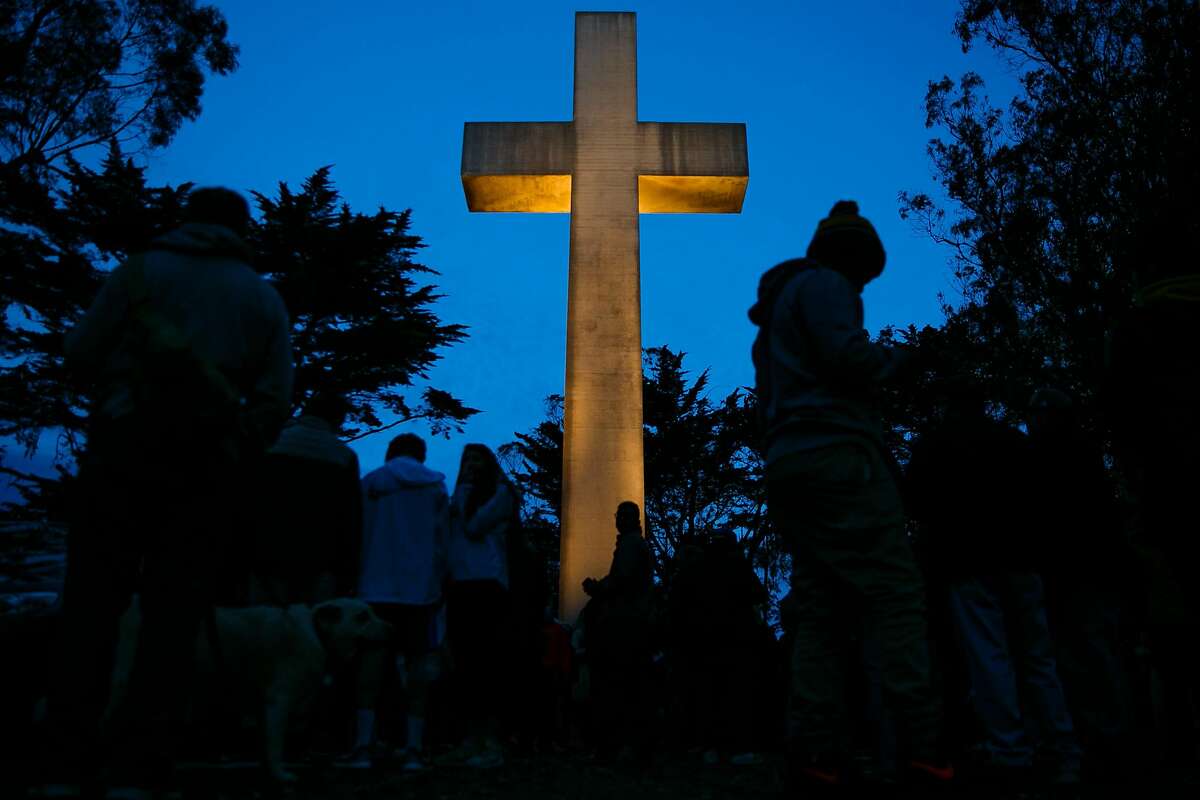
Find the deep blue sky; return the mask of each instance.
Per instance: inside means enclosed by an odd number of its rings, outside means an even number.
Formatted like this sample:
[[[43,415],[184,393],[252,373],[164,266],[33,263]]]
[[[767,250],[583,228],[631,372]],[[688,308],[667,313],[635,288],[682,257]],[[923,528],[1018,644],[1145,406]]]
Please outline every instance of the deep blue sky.
[[[471,440],[498,446],[541,419],[544,396],[563,389],[568,245],[567,215],[468,214],[459,178],[463,122],[567,120],[572,108],[574,11],[634,10],[638,15],[639,111],[642,121],[746,122],[751,176],[742,215],[649,215],[641,218],[643,343],[683,349],[694,372],[710,366],[715,395],[752,382],[749,349],[754,330],[745,317],[761,272],[782,259],[801,254],[818,220],[838,198],[854,198],[882,235],[889,257],[886,272],[865,293],[868,326],[940,322],[936,293],[950,288],[945,251],[915,235],[897,214],[897,191],[933,189],[922,103],[927,80],[975,69],[994,82],[1004,73],[988,51],[963,54],[951,32],[955,0],[843,2],[653,2],[577,5],[555,2],[384,2],[309,0],[217,0],[241,53],[239,69],[229,77],[209,80],[199,121],[186,125],[169,148],[148,155],[152,182],[217,184],[271,193],[279,180],[297,184],[320,165],[333,164],[335,182],[354,209],[413,208],[413,230],[427,241],[420,260],[442,273],[435,280],[446,296],[436,308],[443,320],[470,325],[470,340],[445,351],[430,380],[484,411],[448,442],[431,442],[430,464],[454,476],[461,446]],[[380,464],[387,433],[357,444],[364,470]]]

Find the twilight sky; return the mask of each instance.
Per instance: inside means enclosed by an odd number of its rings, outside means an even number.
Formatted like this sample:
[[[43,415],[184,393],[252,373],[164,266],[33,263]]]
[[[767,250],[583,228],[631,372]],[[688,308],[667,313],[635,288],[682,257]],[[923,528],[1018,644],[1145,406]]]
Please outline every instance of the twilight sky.
[[[957,1],[847,0],[841,3],[688,0],[575,6],[560,2],[390,2],[386,0],[214,0],[228,18],[231,39],[241,46],[240,68],[232,75],[207,82],[200,119],[185,126],[170,147],[148,155],[151,182],[217,184],[271,194],[280,179],[295,185],[319,166],[332,164],[335,183],[355,210],[413,208],[413,229],[428,245],[419,259],[442,274],[434,279],[446,297],[435,308],[444,321],[468,324],[471,338],[445,352],[430,381],[483,411],[450,441],[431,441],[429,464],[454,478],[462,445],[475,440],[496,447],[540,420],[545,396],[563,389],[568,246],[568,215],[468,213],[459,178],[463,122],[567,120],[571,117],[574,11],[637,11],[640,120],[746,123],[751,177],[742,215],[646,215],[641,224],[643,343],[685,350],[693,373],[710,366],[714,396],[754,381],[748,354],[754,331],[746,317],[760,273],[776,262],[802,253],[818,221],[840,197],[854,199],[877,227],[889,254],[887,270],[865,293],[868,326],[940,322],[936,293],[950,288],[945,252],[915,235],[896,213],[899,190],[933,190],[922,104],[927,80],[979,70],[995,90],[1012,84],[989,51],[962,52],[951,32]],[[356,443],[365,472],[381,463],[388,433]]]

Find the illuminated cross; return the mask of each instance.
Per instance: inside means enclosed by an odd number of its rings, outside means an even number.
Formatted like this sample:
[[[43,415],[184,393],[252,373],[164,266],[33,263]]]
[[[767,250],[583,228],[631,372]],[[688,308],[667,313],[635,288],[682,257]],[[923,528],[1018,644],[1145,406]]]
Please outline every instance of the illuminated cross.
[[[637,120],[636,18],[634,13],[577,13],[575,36],[574,114],[572,122],[508,123],[466,123],[461,177],[470,211],[570,213],[570,239],[560,585],[560,614],[573,621],[586,599],[580,587],[585,576],[603,577],[609,568],[615,532],[613,516],[620,501],[631,500],[643,506],[644,493],[639,250],[639,213],[739,213],[749,177],[744,124],[648,123]]]

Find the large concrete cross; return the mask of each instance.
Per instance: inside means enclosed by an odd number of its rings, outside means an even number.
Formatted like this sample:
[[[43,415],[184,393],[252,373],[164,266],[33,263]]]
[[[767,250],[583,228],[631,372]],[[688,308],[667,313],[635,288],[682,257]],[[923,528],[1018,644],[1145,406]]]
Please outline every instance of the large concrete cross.
[[[642,123],[637,120],[636,28],[635,13],[578,13],[576,17],[573,122],[466,123],[461,176],[470,211],[571,213],[570,238],[560,585],[560,614],[573,621],[585,602],[580,583],[588,576],[603,577],[609,567],[615,534],[614,513],[620,501],[631,500],[642,506],[644,497],[639,248],[639,213],[739,213],[749,177],[744,124]],[[687,263],[674,265],[686,279]]]

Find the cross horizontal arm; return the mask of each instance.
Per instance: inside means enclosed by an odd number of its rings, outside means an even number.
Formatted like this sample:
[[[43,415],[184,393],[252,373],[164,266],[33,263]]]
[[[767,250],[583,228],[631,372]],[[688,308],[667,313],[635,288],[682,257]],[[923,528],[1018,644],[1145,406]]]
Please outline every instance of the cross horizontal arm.
[[[745,125],[740,123],[647,123],[637,123],[640,142],[639,189],[639,209],[641,213],[739,213],[742,208],[749,175]]]
[[[575,139],[570,122],[538,122],[534,123],[465,123],[461,174],[468,207],[472,211],[569,213],[570,209],[571,176],[575,155]]]

